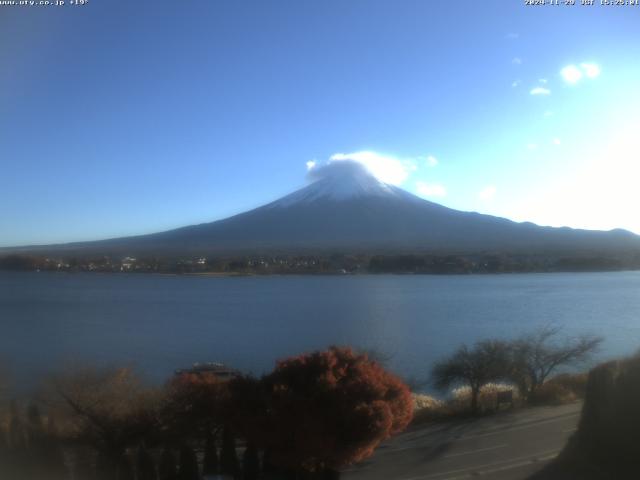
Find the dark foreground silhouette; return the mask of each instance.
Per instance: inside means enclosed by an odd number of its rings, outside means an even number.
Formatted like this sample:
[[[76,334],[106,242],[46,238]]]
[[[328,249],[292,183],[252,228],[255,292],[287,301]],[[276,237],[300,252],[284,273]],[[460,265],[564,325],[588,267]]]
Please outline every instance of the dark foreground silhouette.
[[[270,479],[331,480],[338,478],[340,469],[369,457],[381,442],[405,429],[412,419],[413,401],[408,386],[366,355],[347,348],[332,347],[326,351],[309,353],[279,361],[272,373],[259,378],[244,376],[226,368],[181,370],[162,387],[146,386],[128,369],[83,371],[55,379],[52,393],[46,396],[47,414],[43,416],[35,403],[26,410],[14,401],[6,419],[0,417],[0,480],[30,480],[40,478],[56,480],[197,480],[208,475],[223,475],[225,479],[244,480]]]
[[[640,478],[640,354],[628,359],[603,364],[591,370],[588,380],[585,401],[578,429],[556,461],[531,478],[531,480],[628,480]]]

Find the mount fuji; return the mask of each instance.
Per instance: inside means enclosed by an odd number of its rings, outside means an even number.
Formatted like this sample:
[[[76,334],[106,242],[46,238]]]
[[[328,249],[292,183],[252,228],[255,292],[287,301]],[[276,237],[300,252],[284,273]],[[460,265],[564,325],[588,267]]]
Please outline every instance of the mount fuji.
[[[395,186],[381,182],[359,163],[348,161],[337,161],[311,171],[311,184],[265,206],[221,220],[148,235],[51,246],[25,247],[21,251],[56,252],[60,254],[183,255],[329,252],[378,253],[466,253],[497,252],[539,254],[640,253],[640,237],[624,230],[598,231],[544,227],[529,223],[517,223],[503,218],[451,209],[423,199]]]

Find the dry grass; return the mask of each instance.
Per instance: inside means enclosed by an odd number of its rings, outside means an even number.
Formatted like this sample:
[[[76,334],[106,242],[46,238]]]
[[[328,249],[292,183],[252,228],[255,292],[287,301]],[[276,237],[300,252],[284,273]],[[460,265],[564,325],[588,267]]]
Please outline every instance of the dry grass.
[[[561,374],[552,378],[539,387],[532,402],[538,405],[559,405],[571,403],[585,396],[587,378],[588,376],[585,372],[580,374]]]
[[[412,423],[417,424],[423,423],[441,418],[446,416],[446,403],[427,395],[413,393],[414,407],[414,415]]]
[[[418,424],[435,420],[467,416],[471,414],[471,391],[469,387],[461,387],[452,391],[449,400],[442,401],[430,396],[421,394],[414,394],[414,424]],[[521,403],[517,392],[513,386],[504,384],[495,384],[491,383],[482,387],[478,401],[481,413],[489,413],[497,410],[497,396],[498,392],[513,391],[514,404],[518,405]]]
[[[560,405],[574,402],[577,398],[575,394],[567,388],[560,384],[549,381],[538,388],[531,402],[537,405]]]
[[[518,393],[514,386],[506,384],[491,383],[483,386],[481,389],[478,400],[478,405],[480,412],[485,413],[491,412],[497,410],[497,393],[511,391],[513,395],[514,404],[519,404],[520,401]],[[471,391],[470,387],[460,387],[452,391],[452,397],[449,403],[454,412],[462,414],[469,412],[471,401]]]
[[[560,385],[573,394],[578,398],[584,398],[586,391],[586,387],[588,375],[587,373],[570,374],[566,373],[555,376],[546,383]]]
[[[432,397],[427,395],[413,393],[414,406],[414,410],[418,411],[426,409],[429,410],[435,410],[442,407],[443,402]]]

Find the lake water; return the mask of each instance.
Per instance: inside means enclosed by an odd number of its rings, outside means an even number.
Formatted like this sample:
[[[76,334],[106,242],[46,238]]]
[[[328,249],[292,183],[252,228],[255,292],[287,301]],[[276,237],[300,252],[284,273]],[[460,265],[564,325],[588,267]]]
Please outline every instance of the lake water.
[[[427,377],[431,364],[463,343],[490,337],[510,338],[548,323],[563,326],[565,335],[591,333],[606,336],[599,359],[632,353],[640,348],[640,272],[463,276],[304,276],[223,278],[196,276],[170,276],[133,274],[0,273],[0,359],[9,366],[18,384],[33,386],[45,373],[78,364],[133,364],[156,381],[166,378],[173,370],[200,361],[222,361],[242,370],[258,373],[271,370],[276,359],[336,344],[378,349],[392,356],[390,367],[404,376]]]

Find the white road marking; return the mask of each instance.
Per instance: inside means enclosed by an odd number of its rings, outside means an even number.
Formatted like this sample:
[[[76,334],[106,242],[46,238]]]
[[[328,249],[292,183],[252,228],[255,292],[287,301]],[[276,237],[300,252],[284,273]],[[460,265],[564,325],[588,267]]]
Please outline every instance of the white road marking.
[[[555,453],[544,457],[536,457],[529,460],[487,470],[478,471],[474,471],[462,476],[452,477],[447,478],[442,480],[463,480],[469,478],[494,474],[500,472],[532,465],[532,464],[544,462],[551,460],[559,454]]]
[[[466,478],[479,475],[484,475],[488,473],[493,473],[502,470],[507,470],[512,468],[516,468],[537,462],[550,460],[559,454],[559,450],[548,450],[550,451],[541,452],[537,454],[511,458],[512,459],[494,462],[486,464],[459,469],[413,477],[402,479],[405,480],[425,480],[433,478],[445,477],[445,480],[452,480],[460,478]],[[458,474],[464,474],[463,476],[453,477],[446,477]]]
[[[498,429],[484,433],[466,435],[452,438],[451,441],[461,441],[469,439],[480,438],[496,435],[506,432],[515,431],[529,428],[533,428],[540,425],[556,422],[571,418],[580,415],[580,412],[570,414],[539,421],[527,423],[523,425],[517,424],[512,427]],[[410,450],[423,449],[427,447],[424,445],[411,445],[403,447],[395,447],[388,445],[383,449],[378,450],[377,454],[388,454]],[[573,430],[563,430],[562,433],[567,433]],[[416,440],[411,440],[415,442]]]
[[[499,445],[473,450],[466,451],[454,454],[446,455],[441,458],[451,458],[456,457],[473,454],[497,449],[504,448],[508,446],[507,444],[503,444]]]
[[[464,440],[468,439],[485,437],[494,435],[498,435],[505,432],[515,431],[524,429],[537,427],[537,426],[564,420],[573,417],[580,415],[580,413],[573,414],[541,421],[520,426],[516,426],[508,428],[496,430],[491,432],[478,434],[474,434],[463,436],[457,437],[456,440]]]
[[[421,447],[416,446],[398,447],[394,448],[394,445],[399,444],[419,441],[428,436],[432,436],[444,433],[449,429],[445,427],[434,428],[434,427],[419,428],[417,430],[401,434],[390,442],[382,445],[378,448],[378,452],[384,450],[388,452],[393,451],[399,451],[408,450]],[[526,427],[532,425],[542,424],[554,421],[559,421],[566,418],[571,418],[582,413],[578,411],[576,412],[563,414],[546,419],[538,420],[532,415],[522,415],[523,418],[530,418],[526,420],[512,423],[513,427],[510,427],[504,430],[500,430],[493,427],[489,427],[490,431],[485,434],[477,434],[480,435],[490,435],[504,431],[509,431],[509,428],[521,427]],[[455,439],[472,438],[476,435],[467,437],[459,437]]]

